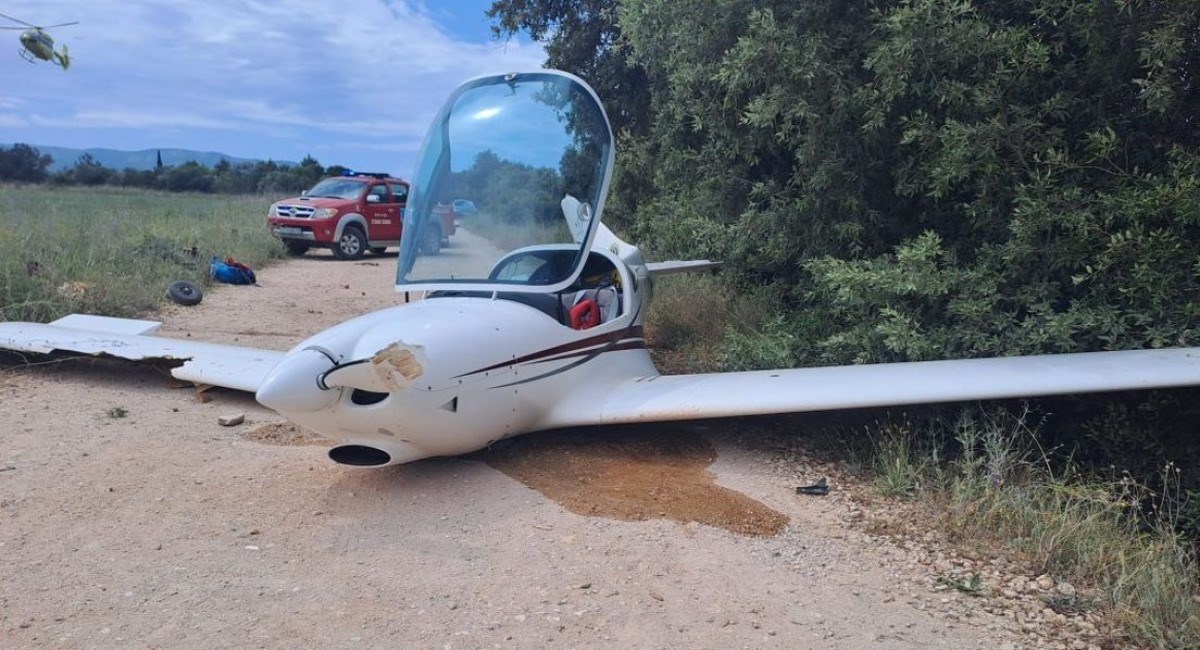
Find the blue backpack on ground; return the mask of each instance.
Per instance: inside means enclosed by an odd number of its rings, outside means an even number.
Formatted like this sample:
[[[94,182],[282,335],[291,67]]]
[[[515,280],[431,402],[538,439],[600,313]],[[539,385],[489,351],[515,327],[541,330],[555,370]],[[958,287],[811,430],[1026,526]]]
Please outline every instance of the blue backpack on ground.
[[[256,284],[256,278],[253,270],[228,256],[223,262],[216,256],[212,256],[210,263],[210,274],[213,279],[219,282],[240,285]]]

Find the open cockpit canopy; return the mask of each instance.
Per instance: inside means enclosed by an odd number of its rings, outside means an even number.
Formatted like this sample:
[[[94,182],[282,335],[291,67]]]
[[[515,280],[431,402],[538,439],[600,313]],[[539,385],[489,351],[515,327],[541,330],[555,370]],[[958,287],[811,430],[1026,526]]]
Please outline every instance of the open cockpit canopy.
[[[566,73],[546,70],[479,78],[466,83],[453,93],[431,125],[418,159],[404,219],[397,277],[397,290],[433,290],[543,292],[563,290],[580,274],[600,218],[613,164],[613,138],[605,112],[594,92],[581,80]],[[470,206],[470,211],[455,211],[460,224],[451,246],[436,253],[428,244],[445,213],[457,206]],[[526,264],[514,264],[513,251],[543,248],[553,255],[519,255]],[[555,263],[535,264],[539,258]]]

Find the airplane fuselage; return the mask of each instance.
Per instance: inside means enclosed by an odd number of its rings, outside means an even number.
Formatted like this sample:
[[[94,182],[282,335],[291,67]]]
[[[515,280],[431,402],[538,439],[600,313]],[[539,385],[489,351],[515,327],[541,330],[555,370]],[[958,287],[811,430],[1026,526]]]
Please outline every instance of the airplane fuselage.
[[[295,347],[267,378],[257,394],[258,400],[296,423],[340,441],[329,453],[334,460],[349,465],[374,466],[402,463],[430,456],[459,454],[479,449],[503,438],[557,426],[556,406],[567,402],[566,397],[603,386],[611,379],[657,375],[645,346],[640,319],[631,311],[590,329],[576,330],[525,303],[496,296],[452,297],[435,297],[367,314],[317,334]],[[323,386],[320,377],[356,359],[377,390],[346,386]]]

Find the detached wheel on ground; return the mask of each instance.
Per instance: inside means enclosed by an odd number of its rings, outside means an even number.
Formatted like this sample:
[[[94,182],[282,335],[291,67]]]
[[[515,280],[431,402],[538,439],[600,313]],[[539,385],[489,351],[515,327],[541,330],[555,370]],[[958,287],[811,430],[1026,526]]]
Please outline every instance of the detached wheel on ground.
[[[192,306],[201,302],[203,296],[202,291],[199,285],[195,283],[187,281],[175,281],[168,286],[167,293],[168,297],[173,301],[181,305],[188,306]]]
[[[302,256],[310,249],[311,243],[306,241],[298,240],[284,240],[284,245],[290,255],[297,256]]]
[[[435,225],[430,225],[422,234],[420,242],[420,253],[428,255],[438,255],[441,250],[443,238],[441,228]]]
[[[344,229],[340,238],[336,241],[332,247],[332,251],[337,258],[344,260],[353,260],[361,258],[367,249],[367,240],[362,230],[357,226],[348,226]]]

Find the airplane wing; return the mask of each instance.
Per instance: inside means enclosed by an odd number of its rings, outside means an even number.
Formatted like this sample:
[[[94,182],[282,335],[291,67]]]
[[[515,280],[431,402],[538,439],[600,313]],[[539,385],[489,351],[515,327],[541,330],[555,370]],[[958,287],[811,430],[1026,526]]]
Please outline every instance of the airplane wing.
[[[283,352],[208,343],[148,335],[160,326],[159,322],[74,314],[48,324],[13,322],[0,323],[0,349],[45,354],[60,351],[137,360],[153,360],[182,361],[182,365],[172,368],[171,375],[178,379],[204,385],[218,386],[254,393],[270,371],[283,356]]]
[[[804,368],[780,370],[632,378],[564,400],[553,410],[548,427],[681,420],[918,404],[1200,385],[1200,348],[1169,349],[1124,351]]]

